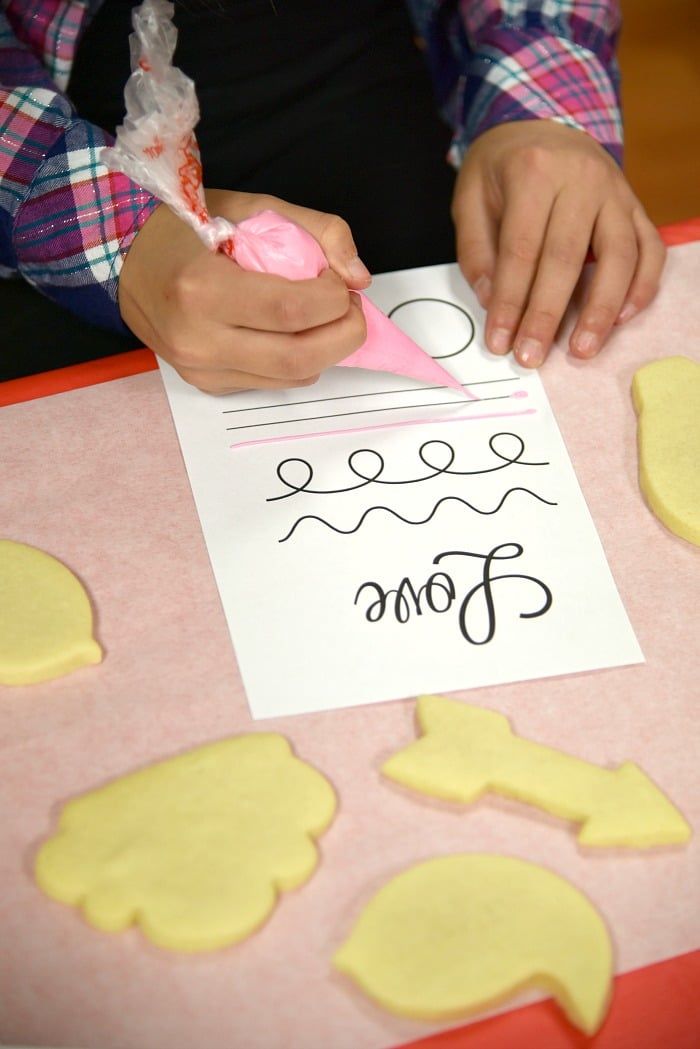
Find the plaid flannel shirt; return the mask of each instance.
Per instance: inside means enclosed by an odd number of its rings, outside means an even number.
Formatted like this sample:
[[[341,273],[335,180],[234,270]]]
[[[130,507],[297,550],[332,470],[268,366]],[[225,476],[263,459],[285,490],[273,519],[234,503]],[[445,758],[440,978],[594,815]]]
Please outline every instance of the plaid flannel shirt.
[[[81,32],[104,0],[0,0],[0,276],[19,274],[43,293],[91,322],[125,331],[117,308],[117,288],[122,262],[135,236],[159,201],[124,176],[109,172],[100,161],[100,149],[113,141],[105,132],[79,117],[65,93]],[[515,119],[550,118],[587,131],[619,161],[622,149],[614,44],[620,20],[617,0],[406,0],[417,29],[424,41],[439,105],[455,131],[449,159],[457,166],[471,139],[492,126]]]

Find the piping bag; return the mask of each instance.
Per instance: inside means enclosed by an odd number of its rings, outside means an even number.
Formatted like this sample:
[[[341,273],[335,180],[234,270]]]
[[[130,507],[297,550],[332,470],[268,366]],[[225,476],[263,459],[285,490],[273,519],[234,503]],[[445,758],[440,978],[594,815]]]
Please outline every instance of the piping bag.
[[[292,280],[317,277],[329,264],[318,242],[303,228],[272,210],[263,211],[234,225],[222,217],[209,216],[205,203],[200,155],[194,129],[200,117],[194,82],[171,63],[178,35],[172,20],[174,5],[166,0],[145,0],[132,14],[134,32],[130,38],[132,73],[125,87],[126,116],[117,132],[115,146],[103,149],[101,159],[110,170],[122,172],[166,203],[178,217],[189,224],[212,251],[222,251],[244,269],[278,275]],[[361,347],[339,363],[346,367],[358,367],[409,376],[432,385],[449,386],[464,392],[460,383],[391,321],[372,302],[360,293],[368,337]]]

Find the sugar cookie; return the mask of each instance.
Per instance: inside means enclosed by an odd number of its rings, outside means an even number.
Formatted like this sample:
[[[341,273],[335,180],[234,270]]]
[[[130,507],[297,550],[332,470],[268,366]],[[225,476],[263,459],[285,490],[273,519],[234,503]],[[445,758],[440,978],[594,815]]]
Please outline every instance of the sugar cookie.
[[[81,583],[66,566],[45,552],[14,540],[0,540],[0,684],[9,685],[33,684],[64,675],[82,666],[100,663],[103,651],[92,636],[93,618],[89,600]]]
[[[387,760],[382,769],[383,774],[407,787],[432,796],[468,804],[488,792],[495,792],[540,808],[560,818],[580,823],[579,841],[586,846],[643,848],[687,842],[692,831],[682,815],[637,765],[627,761],[616,769],[606,769],[514,734],[507,719],[498,712],[431,695],[419,697],[416,710],[422,736]]]
[[[632,387],[633,400],[638,416],[639,482],[641,490],[652,511],[672,532],[696,545],[700,545],[700,365],[680,355],[650,363],[639,369],[634,376]]]
[[[39,886],[52,898],[81,908],[88,922],[104,931],[117,931],[137,923],[149,939],[160,946],[181,951],[207,951],[240,941],[262,924],[274,908],[279,890],[292,890],[309,879],[318,862],[314,839],[330,825],[336,805],[333,788],[317,770],[294,756],[284,736],[262,733],[239,736],[204,746],[126,776],[68,803],[62,811],[58,833],[41,846],[34,869]]]
[[[607,1011],[612,973],[612,953],[609,935],[600,914],[579,890],[549,870],[521,860],[496,855],[476,854],[436,858],[409,869],[382,887],[365,907],[347,940],[333,958],[335,967],[352,977],[363,991],[392,1013],[419,1018],[452,1019],[498,1004],[524,988],[537,987],[552,993],[572,1023],[590,1035],[600,1027]]]

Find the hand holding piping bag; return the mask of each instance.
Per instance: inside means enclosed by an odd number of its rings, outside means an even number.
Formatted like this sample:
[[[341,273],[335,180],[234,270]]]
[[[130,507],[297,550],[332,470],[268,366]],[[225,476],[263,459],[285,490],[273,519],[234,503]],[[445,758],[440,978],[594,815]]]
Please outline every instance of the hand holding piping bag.
[[[352,260],[354,245],[343,220],[269,198],[213,190],[205,196],[199,151],[193,130],[200,116],[193,82],[171,64],[177,36],[172,20],[173,5],[162,0],[145,0],[133,15],[135,33],[131,36],[132,74],[125,88],[126,116],[114,147],[102,152],[106,166],[123,172],[160,198],[170,209],[159,207],[145,224],[128,253],[120,281],[120,304],[125,320],[141,339],[176,366],[185,379],[204,389],[222,393],[248,386],[264,387],[308,385],[331,363],[391,372],[462,391],[461,384],[385,317],[366,297],[347,289],[346,283],[365,285],[369,279],[344,282],[332,271],[319,241],[338,244]],[[172,302],[179,299],[183,320],[189,306],[200,306],[211,292],[211,311],[219,311],[203,352],[189,359],[187,325],[172,322]],[[249,332],[238,344],[244,348],[237,367],[226,368],[228,332]],[[233,275],[222,268],[224,254],[251,276],[238,275],[238,295],[221,286]],[[238,223],[209,213],[218,203],[247,217]],[[202,260],[184,221],[214,256]],[[268,275],[262,292],[256,273]],[[288,280],[304,282],[290,291],[285,285]],[[214,299],[212,288],[225,292]],[[191,277],[199,265],[199,278]]]

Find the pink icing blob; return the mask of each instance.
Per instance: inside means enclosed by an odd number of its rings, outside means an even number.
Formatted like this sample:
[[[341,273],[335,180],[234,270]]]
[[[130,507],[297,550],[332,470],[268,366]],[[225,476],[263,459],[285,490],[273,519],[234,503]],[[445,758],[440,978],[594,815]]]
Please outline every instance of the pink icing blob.
[[[315,278],[328,267],[327,260],[320,246],[313,236],[301,227],[271,210],[265,210],[243,221],[236,226],[234,234],[235,259],[242,268],[254,271],[270,273],[293,280]]]

